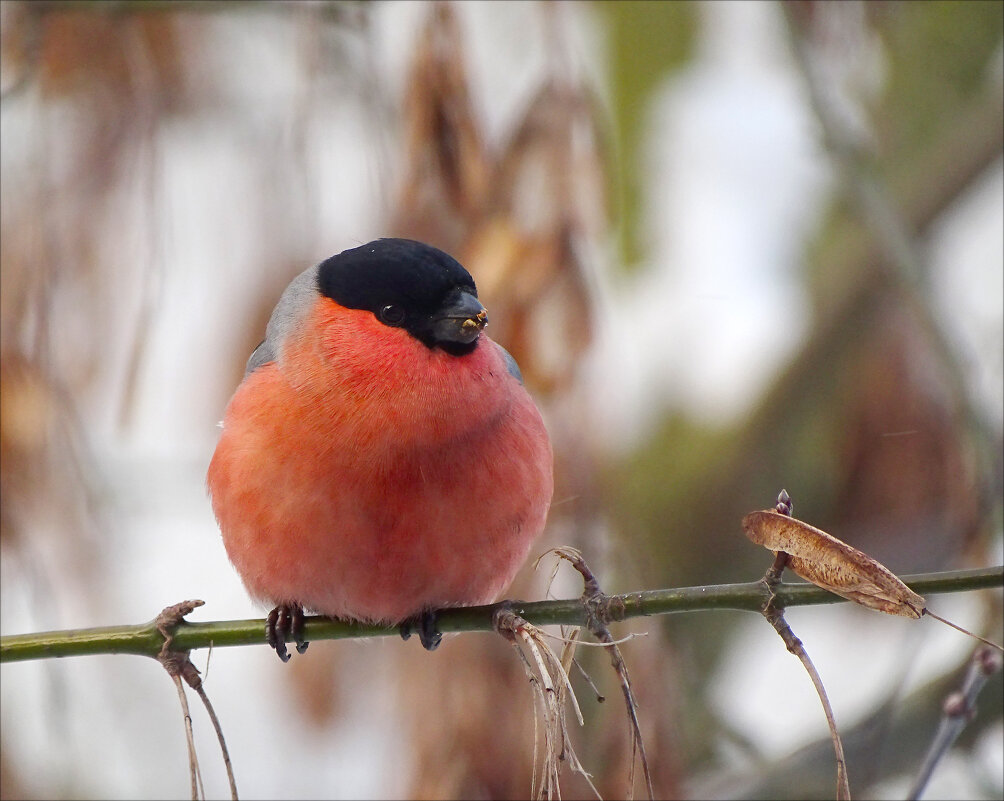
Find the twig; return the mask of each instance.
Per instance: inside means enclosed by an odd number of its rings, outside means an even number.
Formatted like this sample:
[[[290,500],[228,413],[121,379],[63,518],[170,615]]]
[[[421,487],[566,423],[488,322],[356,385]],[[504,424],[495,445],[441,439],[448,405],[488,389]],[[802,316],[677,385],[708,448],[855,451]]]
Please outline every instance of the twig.
[[[163,644],[157,658],[171,677],[177,690],[183,713],[189,760],[192,800],[197,801],[205,795],[194,739],[191,715],[181,679],[186,674],[194,670],[197,678],[197,671],[189,660],[187,654],[171,650],[172,630],[183,617],[205,602],[199,601],[187,601],[165,608],[155,620],[157,628],[164,637]]]
[[[238,797],[234,773],[228,750],[219,720],[205,690],[202,681],[194,688],[197,693],[203,702],[215,730],[221,749],[224,763],[226,770],[231,793],[231,797],[233,801],[237,801]]]
[[[514,636],[508,636],[505,632],[506,623],[499,619],[502,615],[507,614],[509,610],[500,610],[497,616],[497,630],[510,642],[518,656],[529,680],[533,702],[535,707],[541,702],[541,715],[545,714],[540,681],[525,654],[518,644]],[[539,743],[539,737],[538,714],[533,714],[534,727],[533,760],[531,778],[531,798],[537,798],[537,786]]]
[[[943,716],[930,748],[923,762],[917,778],[907,797],[911,801],[919,799],[936,767],[965,727],[976,715],[976,699],[988,679],[1002,669],[1002,658],[998,653],[984,645],[976,649],[970,662],[962,686],[959,690],[948,695],[943,704]]]
[[[130,654],[156,657],[163,643],[163,636],[153,623],[2,636],[0,640],[0,663],[37,659],[100,654]],[[763,602],[763,581],[652,590],[609,596],[608,610],[617,614],[606,623],[642,616],[710,610],[735,610],[761,613]],[[532,624],[585,626],[587,615],[580,599],[526,603],[504,602],[494,605],[436,610],[436,622],[442,633],[493,630],[492,618],[496,611],[506,605]],[[263,644],[264,619],[253,619],[184,624],[172,633],[175,648],[186,650]],[[1003,587],[1004,565],[985,568],[904,576],[905,584],[922,595]],[[367,625],[314,616],[306,618],[305,633],[313,640],[399,636],[398,628]],[[847,602],[840,597],[808,583],[785,583],[776,588],[777,599],[785,607]]]
[[[837,799],[851,799],[845,755],[833,713],[821,679],[801,641],[793,632],[783,615],[783,610],[775,606],[773,602],[775,598],[774,594],[764,605],[763,614],[765,618],[775,629],[781,637],[789,651],[799,659],[810,677],[820,699],[831,735],[835,754],[837,773]],[[763,583],[768,584],[766,575]]]
[[[189,761],[191,784],[191,796],[193,801],[197,801],[200,797],[205,798],[204,791],[194,740],[192,722],[186,695],[179,675],[171,675],[177,690],[183,713]]]
[[[540,784],[537,783],[537,758],[539,746],[537,715],[534,716],[534,763],[531,796],[538,799],[560,799],[560,762],[567,761],[572,770],[582,775],[597,798],[601,798],[590,777],[579,761],[568,734],[564,710],[566,701],[570,700],[576,713],[579,724],[583,726],[583,719],[563,661],[557,657],[542,636],[542,632],[508,608],[504,606],[495,613],[495,630],[511,643],[518,653],[533,689],[535,702],[539,702],[544,723],[544,758],[540,768]],[[524,644],[530,652],[537,667],[536,672],[519,644]]]
[[[820,699],[831,736],[836,760],[837,786],[836,796],[839,801],[849,801],[851,797],[845,756],[842,743],[824,686],[819,675],[807,653],[801,640],[796,636],[784,617],[782,604],[778,602],[776,591],[790,557],[784,551],[777,551],[774,562],[767,571],[762,581],[767,593],[767,597],[762,609],[763,616],[775,629],[785,644],[788,651],[798,658],[809,675]],[[775,509],[778,513],[790,517],[792,513],[792,504],[787,492],[782,489]]]
[[[928,609],[925,609],[923,614],[940,622],[989,646],[1001,652],[1004,652],[1004,647],[997,643],[976,634],[932,612]]]
[[[605,703],[606,698],[598,689],[588,673],[582,666],[577,659],[572,658],[572,663],[578,670],[583,679],[592,690],[595,695],[597,703]]]
[[[205,794],[192,732],[192,722],[181,678],[194,689],[204,704],[220,743],[233,801],[237,801],[238,797],[235,779],[228,750],[219,720],[205,690],[198,670],[190,660],[188,652],[173,648],[175,631],[185,616],[205,603],[200,600],[190,600],[167,607],[154,619],[154,626],[163,638],[163,643],[156,657],[174,681],[180,697],[185,719],[192,784],[193,801],[197,801],[199,790],[204,799]]]
[[[625,798],[633,798],[634,773],[636,757],[640,757],[649,798],[655,798],[651,775],[637,713],[637,706],[631,686],[627,668],[619,648],[608,630],[606,622],[612,619],[619,619],[617,610],[617,599],[603,594],[597,580],[576,549],[569,548],[557,548],[554,552],[560,557],[569,561],[582,576],[584,584],[582,603],[588,609],[587,628],[608,650],[612,665],[619,678],[628,714],[631,730],[632,752],[628,780],[628,788]]]

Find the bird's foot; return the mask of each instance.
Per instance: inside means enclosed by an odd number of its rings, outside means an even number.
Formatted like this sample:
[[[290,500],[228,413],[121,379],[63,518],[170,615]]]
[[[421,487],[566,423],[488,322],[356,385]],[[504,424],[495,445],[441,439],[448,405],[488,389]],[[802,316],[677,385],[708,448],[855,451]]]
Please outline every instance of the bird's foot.
[[[436,616],[434,610],[427,610],[416,617],[405,621],[401,624],[399,630],[403,640],[409,640],[413,630],[417,630],[421,644],[428,651],[433,651],[438,647],[442,639],[442,634],[437,627]]]
[[[309,643],[304,640],[304,614],[303,607],[296,603],[284,603],[273,609],[268,615],[265,628],[266,640],[284,663],[291,657],[286,648],[286,640],[291,640],[295,643],[297,652],[303,654],[307,649]]]

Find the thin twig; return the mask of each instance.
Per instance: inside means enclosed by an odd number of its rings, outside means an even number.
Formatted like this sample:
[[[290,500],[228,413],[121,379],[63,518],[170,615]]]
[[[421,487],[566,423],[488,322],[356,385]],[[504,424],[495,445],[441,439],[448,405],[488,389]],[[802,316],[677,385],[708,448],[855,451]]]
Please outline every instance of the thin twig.
[[[565,712],[566,701],[571,701],[580,725],[584,723],[563,659],[559,659],[544,639],[541,631],[504,606],[495,613],[495,630],[511,643],[516,649],[533,688],[535,701],[540,703],[540,716],[544,722],[543,761],[541,765],[539,786],[537,782],[537,757],[539,744],[537,718],[535,714],[534,763],[531,796],[540,799],[560,798],[560,763],[565,760],[574,772],[580,773],[598,799],[600,795],[578,759],[568,733]],[[525,645],[537,666],[536,671],[520,646],[520,642]]]
[[[572,662],[579,672],[583,679],[593,691],[596,697],[597,703],[605,703],[606,698],[598,689],[588,673],[582,666],[577,659],[573,658]]]
[[[534,730],[533,761],[531,779],[531,798],[537,798],[537,771],[539,748],[539,719],[544,713],[542,691],[540,687],[540,681],[525,654],[519,646],[515,636],[509,636],[503,630],[500,622],[500,632],[511,644],[519,658],[529,681],[534,707],[541,703],[541,715],[533,714]]]
[[[197,801],[200,797],[204,798],[204,790],[194,740],[192,721],[186,695],[179,675],[175,674],[171,676],[177,690],[183,713],[183,718],[185,729],[190,771],[192,801]]]
[[[190,661],[187,652],[180,652],[172,649],[173,630],[184,617],[196,608],[205,604],[200,600],[193,600],[179,603],[166,608],[154,619],[154,626],[163,638],[157,658],[170,676],[176,687],[182,708],[188,749],[192,797],[193,801],[205,796],[199,763],[195,746],[190,710],[181,680],[184,675],[194,670],[197,678],[198,671]]]
[[[924,609],[924,614],[947,625],[952,628],[960,632],[976,639],[998,651],[1004,652],[1004,647],[997,643],[976,634],[932,612],[928,609]]]
[[[835,753],[837,776],[837,799],[850,801],[850,793],[846,762],[842,742],[837,729],[834,715],[820,677],[800,640],[793,632],[790,626],[785,620],[782,611],[769,603],[765,605],[764,616],[780,635],[788,650],[800,660],[810,677],[820,699],[826,720],[829,727]]]
[[[203,702],[217,735],[221,750],[230,788],[232,801],[237,801],[238,795],[234,774],[231,761],[226,743],[219,720],[205,690],[202,681],[194,688],[197,693]]]
[[[174,632],[185,616],[205,603],[200,600],[190,600],[167,607],[154,619],[154,626],[164,640],[156,658],[172,678],[178,689],[185,717],[189,746],[190,767],[192,772],[193,799],[197,799],[196,786],[201,790],[203,799],[205,795],[192,733],[192,722],[181,679],[196,691],[204,704],[220,743],[233,801],[238,799],[235,778],[228,750],[219,720],[205,690],[198,670],[189,657],[189,652],[174,649]]]
[[[633,798],[634,773],[636,759],[639,754],[649,798],[655,798],[651,774],[637,713],[637,704],[633,694],[627,667],[619,648],[606,625],[606,621],[617,617],[617,612],[611,613],[611,606],[615,604],[615,599],[604,595],[595,576],[582,558],[581,553],[574,548],[556,548],[554,553],[568,561],[581,574],[584,584],[582,600],[588,610],[587,627],[594,636],[607,647],[613,667],[618,676],[624,697],[630,725],[632,749],[626,798]]]
[[[911,801],[919,799],[936,767],[968,723],[976,716],[976,698],[989,678],[1002,669],[1002,659],[1000,655],[986,646],[981,646],[974,652],[961,687],[958,691],[951,693],[945,700],[943,706],[943,716],[930,748],[923,762],[917,778],[907,797]]]
[[[781,581],[783,572],[790,559],[789,554],[779,550],[771,567],[766,572],[762,582],[767,592],[767,597],[763,605],[762,613],[765,618],[775,629],[785,644],[788,651],[798,658],[809,675],[820,699],[831,736],[836,760],[837,785],[836,796],[839,801],[851,801],[846,760],[842,743],[831,707],[821,679],[806,651],[802,642],[795,634],[785,619],[783,606],[778,600],[776,591]],[[780,514],[790,517],[793,509],[792,502],[786,490],[782,489],[779,494],[775,510]]]

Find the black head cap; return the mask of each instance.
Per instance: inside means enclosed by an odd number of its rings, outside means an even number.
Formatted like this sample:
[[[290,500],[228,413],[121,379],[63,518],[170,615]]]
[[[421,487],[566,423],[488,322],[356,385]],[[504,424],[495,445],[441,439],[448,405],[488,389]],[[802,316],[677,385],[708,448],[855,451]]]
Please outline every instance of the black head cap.
[[[455,259],[434,247],[409,239],[383,238],[330,257],[319,265],[317,274],[318,288],[323,295],[348,308],[369,310],[385,325],[403,328],[429,347],[438,346],[456,355],[467,353],[476,348],[478,334],[486,318],[477,298],[477,291],[473,278]],[[479,321],[476,332],[470,325],[464,327],[464,335],[444,334],[444,315],[457,319],[457,308],[463,308],[463,314]]]

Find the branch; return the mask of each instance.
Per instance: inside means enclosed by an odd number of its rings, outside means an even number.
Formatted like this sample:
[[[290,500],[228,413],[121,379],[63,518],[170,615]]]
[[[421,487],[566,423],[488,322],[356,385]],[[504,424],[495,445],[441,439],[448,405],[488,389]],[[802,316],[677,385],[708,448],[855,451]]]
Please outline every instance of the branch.
[[[836,762],[836,796],[839,801],[849,801],[851,797],[845,754],[831,705],[821,678],[802,642],[794,633],[784,616],[784,605],[777,600],[776,589],[781,583],[782,574],[791,561],[793,555],[781,550],[775,552],[775,559],[762,580],[769,595],[761,610],[764,617],[775,629],[785,644],[788,651],[797,657],[810,677],[822,705],[833,743]],[[777,499],[776,512],[789,520],[793,519],[791,498],[783,488]]]
[[[961,403],[965,424],[979,442],[995,441],[994,433],[978,409],[956,350],[933,308],[928,264],[920,245],[919,221],[930,223],[943,207],[929,201],[925,206],[914,203],[914,221],[906,211],[906,200],[898,196],[871,165],[867,153],[855,142],[855,136],[832,103],[810,53],[796,4],[782,3],[796,64],[803,78],[814,114],[821,127],[823,143],[843,176],[849,197],[857,208],[859,218],[871,235],[881,257],[863,262],[883,273],[901,291],[904,302],[911,308],[949,378],[955,399]],[[938,194],[946,199],[968,187],[970,181],[959,181],[964,176],[972,180],[976,170],[999,158],[1002,132],[1000,91],[997,87],[978,95],[972,109],[965,109],[966,122],[986,122],[974,141],[972,129],[960,128],[961,135],[950,139],[971,146],[962,150],[969,162],[972,155],[978,156],[967,166],[974,171],[952,169],[943,152],[937,154],[951,191]],[[923,162],[920,172],[929,173],[932,165]],[[960,152],[955,150],[948,158],[957,161]],[[957,113],[949,124],[958,125]]]
[[[945,674],[934,677],[903,695],[901,681],[892,681],[870,710],[860,719],[843,727],[842,740],[848,764],[853,765],[858,786],[866,791],[887,777],[916,775],[940,723],[944,699],[962,686],[971,656],[971,651],[945,670]],[[833,746],[828,731],[785,755],[751,765],[728,764],[687,782],[682,791],[683,797],[724,799],[800,801],[807,798],[833,798]],[[996,711],[1004,707],[1004,683],[999,678],[985,686],[978,701],[983,713],[960,735],[960,747],[969,747],[994,724],[990,722]],[[905,663],[903,669],[914,662],[915,653],[904,651],[901,655]],[[905,787],[899,798],[906,798]]]
[[[988,679],[1002,668],[1001,657],[985,646],[977,649],[973,656],[961,689],[950,694],[943,703],[943,717],[934,740],[921,768],[919,775],[907,796],[912,801],[919,799],[936,767],[965,727],[976,714],[976,699]]]
[[[165,641],[154,620],[144,624],[15,635],[0,637],[0,663],[36,659],[102,654],[130,654],[157,657]],[[652,590],[609,596],[609,623],[635,617],[706,610],[733,610],[759,613],[764,600],[764,585],[760,582]],[[180,622],[173,631],[173,648],[185,651],[201,648],[264,644],[265,619],[198,623]],[[912,575],[903,580],[921,595],[1004,587],[1004,566]],[[586,626],[589,612],[578,599],[526,603],[507,602],[510,609],[534,625]],[[398,628],[328,619],[324,617],[308,617],[303,631],[309,641],[399,635]],[[492,617],[503,604],[445,609],[435,612],[440,632],[493,631]],[[809,583],[779,584],[776,589],[777,600],[786,607],[838,603],[845,600]]]

